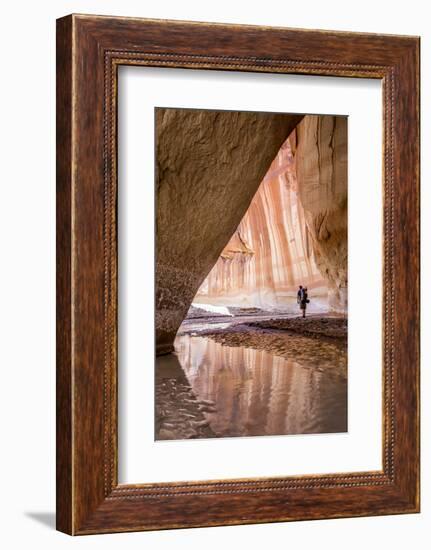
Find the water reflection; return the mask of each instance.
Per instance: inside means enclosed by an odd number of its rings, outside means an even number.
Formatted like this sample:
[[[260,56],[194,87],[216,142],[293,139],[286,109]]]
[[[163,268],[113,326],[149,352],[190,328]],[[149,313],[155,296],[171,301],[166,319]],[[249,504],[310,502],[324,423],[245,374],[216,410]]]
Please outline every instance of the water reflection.
[[[270,435],[316,433],[345,432],[347,428],[347,380],[334,373],[319,371],[295,360],[275,356],[268,352],[244,347],[227,347],[208,338],[184,334],[177,337],[175,342],[176,354],[198,401],[214,402],[214,409],[205,415],[214,434],[219,437]]]

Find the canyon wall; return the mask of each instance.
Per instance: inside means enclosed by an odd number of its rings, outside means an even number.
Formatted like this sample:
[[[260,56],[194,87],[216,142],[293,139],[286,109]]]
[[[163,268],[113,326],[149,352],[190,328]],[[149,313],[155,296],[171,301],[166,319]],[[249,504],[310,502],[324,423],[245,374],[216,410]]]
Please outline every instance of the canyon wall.
[[[174,337],[198,289],[238,226],[268,168],[283,143],[303,117],[298,115],[157,108],[156,113],[156,341],[157,353],[166,353],[172,351]]]
[[[291,138],[285,141],[271,165],[240,224],[196,295],[195,302],[242,307],[257,307],[265,309],[281,309],[292,308],[297,309],[296,296],[299,283],[307,287],[314,307],[320,302],[321,306],[326,305],[327,286],[315,263],[312,243],[306,223],[304,211],[299,200],[294,158],[291,145]]]
[[[285,309],[294,303],[298,284],[308,287],[312,308],[323,308],[344,312],[347,308],[347,117],[306,115],[282,146],[264,178],[244,217],[195,297],[195,302],[246,307],[275,308]]]
[[[348,263],[347,234],[348,219],[347,212],[347,117],[307,115],[290,137],[296,169],[298,198],[302,206],[308,231],[311,238],[317,267],[328,284],[328,299],[331,309],[339,311],[347,311],[347,267]]]

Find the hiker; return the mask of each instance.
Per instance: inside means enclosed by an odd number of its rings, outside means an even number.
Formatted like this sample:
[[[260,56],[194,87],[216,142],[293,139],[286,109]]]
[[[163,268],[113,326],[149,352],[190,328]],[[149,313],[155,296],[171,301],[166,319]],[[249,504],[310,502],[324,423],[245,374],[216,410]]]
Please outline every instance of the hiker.
[[[299,304],[300,308],[302,311],[302,317],[305,318],[307,303],[309,303],[308,295],[308,291],[307,288],[303,288],[300,284],[299,289],[297,295],[297,303]]]
[[[303,289],[302,285],[299,285],[299,289],[297,293],[297,301],[298,305],[300,305],[302,298],[303,293]]]

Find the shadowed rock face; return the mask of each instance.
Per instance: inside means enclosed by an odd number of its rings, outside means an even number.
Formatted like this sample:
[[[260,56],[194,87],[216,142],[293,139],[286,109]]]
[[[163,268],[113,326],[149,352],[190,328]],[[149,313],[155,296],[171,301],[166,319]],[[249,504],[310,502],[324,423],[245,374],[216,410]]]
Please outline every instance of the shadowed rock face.
[[[316,263],[319,270],[328,283],[328,300],[331,308],[343,312],[347,309],[347,227],[348,223],[347,210],[347,117],[307,115],[298,126],[290,141],[293,145],[298,187],[298,197],[304,211],[306,223],[311,236]]]
[[[174,337],[199,287],[238,226],[267,170],[282,144],[303,117],[295,115],[237,112],[223,112],[177,109],[156,109],[156,197],[156,332],[157,354],[172,351]]]
[[[254,306],[263,308],[286,307],[296,294],[299,283],[309,288],[314,305],[324,296],[321,304],[338,311],[345,311],[347,306],[347,119],[341,117],[307,115],[283,144],[273,162],[236,231],[198,292],[195,301],[212,304]]]
[[[298,197],[298,188],[290,137],[283,144],[265,176],[246,213],[232,237],[197,293],[194,301],[209,304],[228,305],[268,309],[279,308],[297,308],[296,299],[299,284],[307,287],[312,296],[313,305],[319,301],[322,305],[326,303],[327,285],[315,264],[312,244],[308,232],[303,209]]]

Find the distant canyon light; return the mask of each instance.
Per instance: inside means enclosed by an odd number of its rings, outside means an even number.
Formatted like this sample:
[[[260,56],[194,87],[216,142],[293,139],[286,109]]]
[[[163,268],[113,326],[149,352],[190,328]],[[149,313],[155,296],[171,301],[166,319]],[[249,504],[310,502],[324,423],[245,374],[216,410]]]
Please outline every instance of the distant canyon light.
[[[228,308],[223,306],[218,306],[209,304],[199,303],[192,303],[192,306],[198,308],[203,309],[209,312],[213,313],[217,313],[228,316],[232,316],[233,318],[233,314],[229,312]]]

